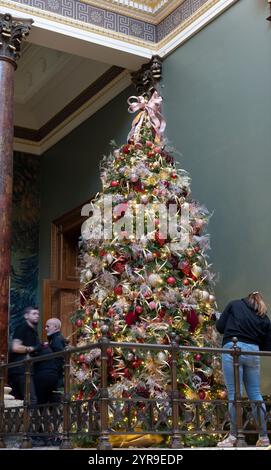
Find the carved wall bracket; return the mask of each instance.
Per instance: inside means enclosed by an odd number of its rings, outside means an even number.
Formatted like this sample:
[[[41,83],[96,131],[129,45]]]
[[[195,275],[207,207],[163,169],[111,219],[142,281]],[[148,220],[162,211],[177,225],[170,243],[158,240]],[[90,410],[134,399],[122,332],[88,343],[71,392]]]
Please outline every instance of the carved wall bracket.
[[[162,77],[162,59],[158,55],[154,55],[149,63],[143,65],[138,71],[131,74],[132,82],[136,89],[138,94],[149,97],[150,98],[153,93],[157,88],[158,84]]]
[[[0,60],[6,60],[12,62],[16,68],[16,61],[20,58],[21,43],[24,38],[29,34],[33,21],[32,19],[16,18],[12,17],[8,12],[4,14],[0,14]]]

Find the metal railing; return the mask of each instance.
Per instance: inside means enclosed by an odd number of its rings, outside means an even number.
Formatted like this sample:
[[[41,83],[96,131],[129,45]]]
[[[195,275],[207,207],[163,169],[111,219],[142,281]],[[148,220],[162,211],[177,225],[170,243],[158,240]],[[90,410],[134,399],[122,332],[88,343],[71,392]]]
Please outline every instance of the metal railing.
[[[56,436],[61,438],[60,449],[69,449],[73,447],[75,439],[97,438],[97,449],[111,449],[110,436],[145,435],[157,435],[169,437],[171,448],[183,448],[183,441],[190,436],[220,436],[228,432],[229,419],[228,400],[192,399],[181,398],[178,383],[178,355],[192,353],[207,353],[213,355],[230,354],[233,358],[235,396],[232,403],[236,410],[237,447],[246,446],[245,435],[255,434],[261,425],[263,401],[252,402],[242,398],[239,372],[241,355],[271,356],[271,352],[253,352],[243,351],[237,346],[238,339],[233,337],[233,349],[181,346],[176,341],[176,335],[171,334],[171,344],[125,343],[111,342],[107,336],[108,326],[102,326],[102,338],[97,343],[76,347],[68,347],[63,351],[39,357],[28,357],[22,361],[13,363],[4,363],[3,356],[0,365],[0,448],[6,447],[5,441],[10,436],[16,436],[21,438],[20,448],[31,448],[33,436],[47,437]],[[160,399],[139,397],[119,398],[111,396],[108,384],[108,348],[119,348],[129,350],[168,351],[171,356],[171,384],[166,398]],[[30,398],[31,367],[37,362],[64,356],[64,393],[62,403],[50,403],[39,405],[32,405]],[[100,386],[95,396],[89,399],[76,400],[72,398],[71,375],[71,367],[73,355],[92,350],[96,348],[101,349]],[[4,399],[4,389],[7,370],[21,365],[25,366],[25,385],[23,406],[5,408]],[[264,418],[267,424],[271,421],[270,402],[265,400],[266,410]],[[256,408],[258,420],[251,411],[251,406]]]

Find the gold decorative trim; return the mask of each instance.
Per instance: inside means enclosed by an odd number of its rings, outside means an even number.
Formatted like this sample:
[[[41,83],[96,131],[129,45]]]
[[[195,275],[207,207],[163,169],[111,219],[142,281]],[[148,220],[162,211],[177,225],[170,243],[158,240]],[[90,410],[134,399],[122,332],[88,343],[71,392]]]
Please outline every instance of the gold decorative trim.
[[[221,1],[219,0],[211,0],[209,1],[204,4],[193,14],[179,26],[175,28],[172,32],[165,36],[162,40],[155,44],[155,46],[158,50],[163,47],[189,26],[196,20],[213,7],[218,3]]]
[[[111,30],[109,31],[95,25],[90,25],[71,18],[63,17],[60,15],[56,15],[50,12],[31,7],[6,0],[0,0],[0,5],[7,6],[28,14],[32,14],[61,24],[65,24],[74,27],[76,27],[81,30],[97,33],[104,37],[113,38],[120,41],[146,48],[148,49],[150,54],[158,52],[159,49],[164,46],[197,19],[220,1],[221,0],[211,0],[203,5],[192,15],[178,27],[177,27],[163,39],[157,43],[149,42],[120,33]]]
[[[151,48],[156,46],[156,43],[139,39],[120,33],[116,32],[112,30],[108,30],[108,31],[101,27],[76,20],[72,18],[65,17],[61,15],[57,15],[47,11],[48,10],[40,10],[40,9],[31,7],[7,0],[0,0],[0,5],[14,10],[22,12],[28,15],[32,14],[39,17],[62,24],[78,28],[79,30],[92,32],[93,33],[97,33],[104,37],[112,38],[125,42],[143,47]],[[151,49],[151,51],[156,49]]]
[[[98,8],[102,8],[134,18],[134,19],[144,21],[152,24],[157,25],[186,0],[170,0],[158,10],[154,12],[144,12],[141,10],[136,10],[135,8],[128,5],[125,6],[120,4],[111,4],[105,0],[84,0],[84,4],[85,3]]]

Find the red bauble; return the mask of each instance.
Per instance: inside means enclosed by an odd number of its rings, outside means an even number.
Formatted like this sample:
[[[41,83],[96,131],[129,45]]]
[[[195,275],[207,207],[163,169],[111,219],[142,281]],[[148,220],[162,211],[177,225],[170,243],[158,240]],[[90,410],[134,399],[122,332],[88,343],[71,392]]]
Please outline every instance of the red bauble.
[[[147,156],[150,158],[154,157],[155,153],[152,149],[151,152],[150,150],[147,154]]]
[[[113,180],[111,183],[111,187],[115,187],[119,186],[119,181]]]
[[[176,283],[176,279],[173,277],[171,276],[167,278],[167,283],[170,285],[175,285]]]
[[[141,314],[143,310],[144,309],[140,306],[138,304],[135,308],[135,312],[138,314]]]
[[[166,316],[166,310],[162,308],[162,310],[161,308],[158,314],[161,319],[164,318],[165,314]]]
[[[201,359],[201,354],[197,354],[194,356],[195,360],[195,361],[199,362]]]
[[[113,264],[113,267],[114,271],[118,272],[120,274],[124,272],[125,268],[125,264],[124,264],[120,262],[117,262]]]
[[[162,150],[160,146],[155,146],[157,147],[154,147],[153,151],[156,153],[160,154]]]
[[[132,378],[131,377],[131,374],[128,368],[125,368],[124,371],[124,377],[128,379]]]
[[[155,145],[152,144],[154,143],[152,142],[148,140],[147,140],[145,144],[146,147],[151,148]]]
[[[155,238],[156,242],[160,245],[158,246],[162,246],[165,245],[166,241],[166,237],[165,237],[161,234],[158,232],[155,233]]]
[[[85,361],[85,355],[83,354],[82,353],[79,357],[79,361],[80,363],[84,363]]]
[[[183,281],[183,285],[188,286],[190,284],[189,280],[185,278],[186,279],[183,279],[182,283]]]
[[[186,322],[190,324],[190,329],[188,330],[192,333],[194,332],[199,323],[198,315],[197,314],[194,309],[191,309],[187,314]]]
[[[197,253],[200,252],[200,248],[198,245],[194,247],[194,251]]]
[[[193,281],[197,281],[199,279],[197,277],[192,274],[191,276],[190,276]]]
[[[175,173],[171,175],[172,180],[173,179],[176,179],[177,177],[177,173],[176,175]]]
[[[187,276],[189,276],[191,274],[190,263],[187,261],[182,261],[179,266],[180,266],[181,271]]]
[[[84,322],[80,319],[77,319],[76,322],[76,326],[80,328],[81,326],[82,328],[83,323]]]
[[[108,314],[109,318],[110,317],[114,316],[115,311],[114,310],[112,307],[110,309],[109,307]]]
[[[130,312],[129,311],[125,317],[125,321],[128,326],[130,326],[136,322],[138,317],[137,318],[137,314],[138,313],[131,311]]]
[[[204,399],[206,396],[206,394],[204,390],[200,390],[198,394],[198,395],[201,400],[205,400]]]
[[[117,285],[114,289],[115,296],[116,295],[122,295],[123,291],[122,285]]]
[[[92,322],[92,326],[94,329],[97,328],[97,322]]]
[[[122,152],[125,154],[129,154],[130,152],[130,146],[128,145],[124,145],[122,148]]]

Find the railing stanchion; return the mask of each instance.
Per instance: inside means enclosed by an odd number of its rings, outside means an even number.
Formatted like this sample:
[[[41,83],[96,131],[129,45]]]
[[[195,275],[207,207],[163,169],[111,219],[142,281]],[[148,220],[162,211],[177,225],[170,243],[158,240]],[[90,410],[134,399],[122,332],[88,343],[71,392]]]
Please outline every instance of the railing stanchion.
[[[101,357],[101,378],[100,401],[100,434],[98,440],[98,444],[97,449],[102,450],[108,450],[112,449],[109,439],[109,426],[108,413],[109,399],[107,378],[108,370],[107,363],[108,359],[107,354],[107,350],[109,341],[107,335],[108,330],[108,326],[104,325],[101,327],[102,337],[100,341]]]
[[[30,393],[31,371],[31,363],[29,354],[27,354],[25,362],[24,383],[24,388],[23,421],[23,438],[20,448],[25,449],[32,448],[32,443],[29,436],[30,421],[31,399]]]
[[[71,364],[70,366],[71,358],[71,354],[69,346],[65,347],[64,362],[64,388],[63,411],[63,438],[59,449],[73,449],[72,443],[70,437],[71,426],[70,403],[70,372]]]
[[[176,449],[184,447],[181,441],[181,436],[179,430],[179,401],[180,395],[178,390],[177,375],[177,362],[178,344],[176,340],[176,334],[172,332],[171,337],[171,342],[172,348],[171,352],[172,356],[171,371],[172,384],[171,391],[172,415],[172,428],[171,447]]]

